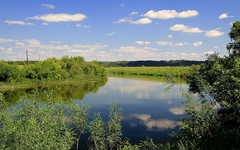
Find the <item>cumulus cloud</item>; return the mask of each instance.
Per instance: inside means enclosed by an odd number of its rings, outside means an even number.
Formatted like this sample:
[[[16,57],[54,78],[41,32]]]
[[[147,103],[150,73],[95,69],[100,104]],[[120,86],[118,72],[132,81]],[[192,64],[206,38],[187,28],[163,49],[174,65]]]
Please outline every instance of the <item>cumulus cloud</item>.
[[[144,41],[136,41],[138,42],[134,42],[139,45],[143,45],[146,44],[147,45],[151,43],[152,42]]]
[[[71,46],[74,48],[87,48],[93,51],[98,49],[102,49],[108,47],[108,45],[105,45],[100,43],[96,43],[94,44],[85,45],[77,44]]]
[[[0,39],[0,43],[4,43],[17,42],[19,40],[7,39]]]
[[[213,51],[208,51],[203,53],[205,55],[210,55],[216,53]]]
[[[60,44],[62,42],[58,41],[50,41],[50,43],[56,44]]]
[[[42,25],[45,25],[46,26],[50,24],[46,23],[42,23]]]
[[[148,56],[152,54],[152,51],[158,50],[157,49],[149,47],[138,48],[134,46],[123,46],[118,49],[113,49],[112,51],[122,52],[136,54],[135,56],[140,57]]]
[[[116,21],[112,23],[117,24],[127,22],[131,22],[132,20],[133,19],[129,17],[125,17],[121,19],[120,19],[117,21]]]
[[[69,14],[62,13],[60,14],[50,14],[39,16],[29,17],[26,19],[42,20],[42,21],[51,22],[65,22],[76,21],[80,21],[88,18],[87,17],[87,16],[83,14],[80,13],[74,14],[73,15]]]
[[[164,19],[179,18],[187,18],[197,16],[199,14],[198,11],[194,10],[190,10],[186,11],[178,12],[175,10],[162,10],[154,12],[156,11],[153,10],[151,10],[149,11],[142,16],[148,17],[154,19]]]
[[[224,13],[222,14],[217,18],[222,19],[233,17],[235,16],[229,16],[228,13]]]
[[[181,46],[188,45],[188,43],[186,42],[182,43],[184,42],[175,43],[167,41],[157,41],[155,42],[159,45],[163,45],[164,47],[164,45],[173,46]]]
[[[152,23],[152,20],[148,18],[143,18],[135,21],[131,20],[133,19],[129,17],[125,17],[121,19],[120,19],[117,21],[113,22],[114,24],[125,23],[123,22],[128,22],[132,24],[147,24]]]
[[[139,13],[137,12],[131,12],[130,15],[137,15]]]
[[[148,18],[143,18],[141,19],[140,19],[136,21],[130,21],[131,24],[148,24],[152,23],[152,20]]]
[[[5,20],[4,22],[8,24],[9,25],[15,24],[22,25],[35,25],[33,24],[28,22],[20,21],[15,21]]]
[[[170,27],[170,30],[174,31],[178,31],[190,33],[200,33],[204,32],[204,31],[200,29],[195,27],[196,28],[191,28],[193,27],[186,26],[182,24],[175,24],[175,25]]]
[[[199,42],[195,42],[194,41],[193,46],[198,47],[202,45],[202,42],[200,40]]]
[[[50,9],[54,9],[56,7],[54,5],[50,4],[41,4],[41,6],[46,7]]]
[[[167,45],[172,46],[173,44],[173,42],[163,41],[157,41],[156,43],[159,45]]]
[[[173,36],[172,35],[168,35],[168,38],[172,38]]]
[[[224,35],[224,32],[223,32],[216,30],[209,30],[211,31],[206,31],[205,36],[208,37],[216,37]]]

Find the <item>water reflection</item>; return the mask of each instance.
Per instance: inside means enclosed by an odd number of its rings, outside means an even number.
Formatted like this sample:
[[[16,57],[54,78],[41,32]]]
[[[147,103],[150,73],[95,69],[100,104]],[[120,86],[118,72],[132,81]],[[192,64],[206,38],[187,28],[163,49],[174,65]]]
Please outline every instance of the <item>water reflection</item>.
[[[124,119],[122,120],[128,121],[129,125],[132,127],[136,127],[137,125],[134,119],[138,119],[140,122],[140,124],[146,126],[147,130],[150,131],[161,131],[171,129],[173,129],[180,123],[177,121],[166,119],[152,119],[152,116],[148,114],[131,114],[125,117],[121,117]]]
[[[186,112],[185,111],[184,107],[179,107],[181,108],[176,107],[174,108],[170,108],[169,111],[170,112],[174,114],[175,115],[182,115]]]
[[[62,100],[66,101],[74,99],[81,100],[84,98],[87,93],[97,93],[100,87],[104,86],[106,84],[107,80],[108,79],[103,79],[105,80],[91,81],[85,81],[67,82],[63,82],[43,83],[31,85],[28,86],[30,87],[18,88],[4,89],[4,95],[7,102],[13,105],[17,103],[20,99],[29,94],[33,94],[37,89],[39,96],[39,100],[44,102],[46,100],[46,96],[45,92],[48,91],[48,92],[53,91],[55,100]]]

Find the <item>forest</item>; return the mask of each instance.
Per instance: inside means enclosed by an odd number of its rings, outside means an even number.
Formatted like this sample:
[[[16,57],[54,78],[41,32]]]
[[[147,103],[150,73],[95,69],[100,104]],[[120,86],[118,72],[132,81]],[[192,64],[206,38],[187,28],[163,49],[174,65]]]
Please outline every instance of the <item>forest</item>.
[[[204,63],[204,61],[200,61],[186,60],[173,60],[165,61],[167,60],[156,61],[150,60],[147,60],[143,61],[122,61],[108,62],[100,61],[99,64],[105,67],[138,67],[147,66],[151,67],[166,66],[186,66],[199,65],[203,63]]]
[[[31,63],[25,62],[12,62],[0,61],[0,82],[28,82],[39,81],[60,80],[73,79],[96,78],[101,78],[106,76],[106,74],[104,68],[100,66],[97,62],[98,61],[86,62],[83,57],[77,56],[79,57],[73,57],[65,56],[60,59],[53,58],[49,58],[43,61],[33,62],[35,61],[29,62]]]

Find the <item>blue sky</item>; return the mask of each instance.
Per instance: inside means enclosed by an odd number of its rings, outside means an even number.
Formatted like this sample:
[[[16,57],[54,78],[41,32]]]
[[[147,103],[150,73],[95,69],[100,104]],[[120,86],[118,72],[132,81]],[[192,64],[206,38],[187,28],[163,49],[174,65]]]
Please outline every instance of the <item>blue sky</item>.
[[[94,60],[103,61],[134,60],[175,60],[180,58],[190,60],[204,60],[207,54],[218,52],[221,56],[227,55],[226,44],[230,42],[228,34],[231,28],[231,23],[239,20],[240,8],[240,0],[0,0],[0,60],[25,60],[25,51],[29,50],[29,60],[39,60],[39,55],[41,60],[53,57],[60,58],[65,55],[74,56],[82,56],[88,61]]]

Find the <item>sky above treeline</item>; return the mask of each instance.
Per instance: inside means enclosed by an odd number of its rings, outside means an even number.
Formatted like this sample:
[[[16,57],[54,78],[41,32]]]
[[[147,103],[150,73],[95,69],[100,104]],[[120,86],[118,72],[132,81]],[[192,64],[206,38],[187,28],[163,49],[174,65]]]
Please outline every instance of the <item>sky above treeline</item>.
[[[0,60],[26,60],[26,50],[28,50],[29,60],[42,60],[53,57],[60,58],[65,55],[72,56],[82,56],[88,61],[94,60],[101,61],[140,60],[176,60],[180,59],[193,60],[206,60],[206,54],[218,53],[222,56],[228,54],[226,46],[230,41],[228,34],[231,29],[232,23],[240,19],[239,15],[240,13],[240,0],[0,0]]]

